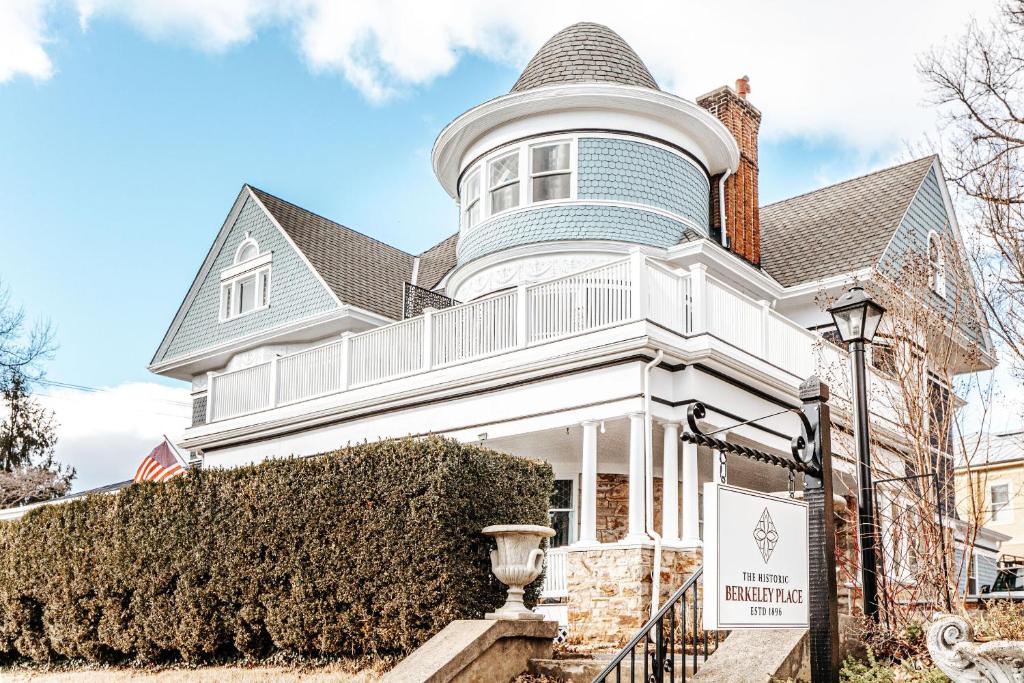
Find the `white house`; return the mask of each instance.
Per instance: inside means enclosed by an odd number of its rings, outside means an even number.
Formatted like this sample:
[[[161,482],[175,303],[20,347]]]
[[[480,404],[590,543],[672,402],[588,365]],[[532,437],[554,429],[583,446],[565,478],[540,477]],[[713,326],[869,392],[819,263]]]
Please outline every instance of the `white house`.
[[[512,89],[462,114],[439,133],[431,156],[436,177],[454,202],[458,231],[422,254],[409,254],[248,185],[242,187],[153,359],[151,371],[192,383],[193,423],[180,443],[210,466],[233,466],[269,457],[320,453],[357,441],[436,433],[552,463],[558,481],[551,514],[558,532],[548,571],[547,596],[568,601],[570,618],[598,637],[634,629],[621,615],[634,612],[642,624],[654,561],[671,589],[700,561],[700,484],[719,474],[711,453],[677,439],[689,404],[701,401],[719,437],[786,454],[798,424],[798,385],[810,375],[846,367],[846,352],[822,338],[833,326],[818,300],[821,293],[837,294],[891,260],[914,254],[944,258],[940,241],[960,238],[938,158],[926,157],[760,208],[758,204],[758,130],[762,113],[750,102],[746,78],[692,100],[662,91],[638,55],[613,30],[582,22],[557,33],[533,57]],[[735,461],[726,472],[731,483],[766,491],[786,491],[784,472]],[[984,352],[966,373],[994,364],[984,317],[975,309],[960,335]],[[845,453],[838,452],[837,491],[853,490],[854,470]],[[883,401],[873,406],[876,433],[899,439]],[[836,425],[849,422],[845,386],[832,386]],[[958,285],[937,277],[936,300],[940,302]]]

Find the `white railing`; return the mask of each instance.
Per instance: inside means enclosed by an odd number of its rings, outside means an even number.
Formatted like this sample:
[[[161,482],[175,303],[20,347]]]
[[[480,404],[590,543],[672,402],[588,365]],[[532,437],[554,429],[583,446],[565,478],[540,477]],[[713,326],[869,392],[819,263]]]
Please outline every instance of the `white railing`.
[[[538,343],[595,329],[630,319],[634,307],[632,300],[634,293],[631,261],[626,260],[594,268],[548,282],[526,287],[527,325],[529,343]]]
[[[514,290],[474,302],[432,312],[432,363],[434,367],[443,366],[510,350],[516,346],[517,325],[516,294]]]
[[[541,590],[541,596],[545,598],[559,598],[567,596],[567,551],[563,548],[554,548],[546,551],[544,558],[545,570]]]
[[[763,350],[764,328],[762,317],[764,307],[758,302],[744,295],[733,288],[709,276],[705,278],[707,332],[732,345],[759,356]]]
[[[687,335],[692,329],[692,312],[689,304],[691,296],[689,275],[682,271],[674,271],[653,262],[647,262],[647,318],[654,322]]]
[[[357,386],[392,378],[414,372],[422,368],[424,347],[423,338],[424,320],[422,316],[361,333],[350,338],[350,361],[349,369],[351,386]]]
[[[635,252],[630,257],[542,283],[520,286],[476,301],[440,310],[427,310],[420,316],[343,338],[241,370],[209,375],[209,420],[221,420],[452,365],[592,331],[625,322],[646,319],[680,334],[709,334],[800,379],[816,372],[840,395],[849,395],[843,385],[848,359],[847,353],[773,311],[767,301],[757,301],[707,274],[701,265],[686,271],[670,269]]]
[[[272,403],[272,363],[267,362],[222,375],[212,375],[210,379],[209,394],[217,398],[210,407],[210,418],[215,421],[268,409]]]
[[[278,405],[343,390],[346,376],[344,342],[338,341],[319,346],[277,359],[277,387],[276,398]]]

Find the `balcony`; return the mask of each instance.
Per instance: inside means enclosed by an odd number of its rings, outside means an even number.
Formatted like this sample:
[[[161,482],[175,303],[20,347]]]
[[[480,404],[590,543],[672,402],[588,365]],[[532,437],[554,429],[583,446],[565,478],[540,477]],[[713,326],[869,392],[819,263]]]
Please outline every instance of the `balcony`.
[[[243,369],[209,375],[208,423],[216,422],[539,345],[642,319],[685,337],[708,335],[741,355],[753,356],[790,375],[794,383],[816,372],[831,383],[835,396],[849,396],[842,383],[848,374],[846,352],[773,311],[767,302],[756,301],[706,273],[701,265],[687,271],[670,268],[637,252],[626,258],[556,279],[503,291],[472,302],[440,310],[427,310],[422,315],[340,339]]]

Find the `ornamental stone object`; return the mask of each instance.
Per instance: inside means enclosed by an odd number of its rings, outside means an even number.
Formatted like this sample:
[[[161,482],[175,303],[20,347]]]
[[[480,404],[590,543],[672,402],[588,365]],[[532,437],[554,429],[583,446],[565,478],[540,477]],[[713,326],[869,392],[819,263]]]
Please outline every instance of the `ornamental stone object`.
[[[484,528],[481,533],[495,537],[497,548],[490,551],[492,570],[497,578],[508,587],[507,599],[504,605],[496,611],[485,615],[486,619],[506,619],[513,620],[532,619],[541,620],[545,617],[526,608],[523,602],[524,589],[540,575],[543,569],[543,560],[544,552],[539,547],[542,539],[554,536],[556,532],[553,528],[536,525],[493,525]]]
[[[973,629],[963,618],[950,615],[937,615],[929,627],[927,634],[927,646],[934,663],[952,680],[958,683],[1024,683],[1024,641],[1013,641],[1003,640],[980,643],[973,642]]]

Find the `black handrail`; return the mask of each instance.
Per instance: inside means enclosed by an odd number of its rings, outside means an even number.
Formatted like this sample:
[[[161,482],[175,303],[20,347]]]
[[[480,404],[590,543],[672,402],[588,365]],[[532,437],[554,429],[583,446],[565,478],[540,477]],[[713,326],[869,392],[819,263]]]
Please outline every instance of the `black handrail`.
[[[676,666],[677,630],[679,630],[678,646],[682,665],[679,680],[686,681],[687,675],[686,659],[687,609],[688,594],[692,595],[691,606],[692,613],[691,630],[693,644],[692,667],[696,673],[699,656],[706,660],[709,655],[708,631],[700,631],[697,583],[704,571],[701,565],[637,633],[600,674],[593,679],[593,683],[605,683],[614,674],[613,680],[619,683],[623,680],[622,667],[626,659],[630,659],[628,680],[655,683],[673,682],[677,680]],[[642,644],[643,672],[637,672],[637,650]],[[716,630],[714,641],[715,649],[720,641]],[[677,607],[679,614],[678,623],[676,619]],[[642,678],[638,678],[638,673],[642,673]]]

